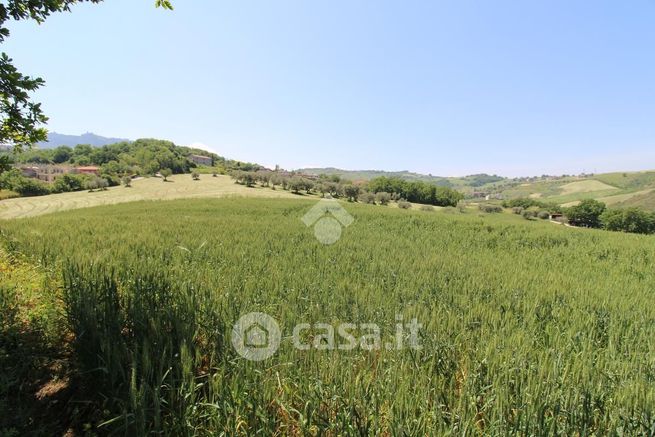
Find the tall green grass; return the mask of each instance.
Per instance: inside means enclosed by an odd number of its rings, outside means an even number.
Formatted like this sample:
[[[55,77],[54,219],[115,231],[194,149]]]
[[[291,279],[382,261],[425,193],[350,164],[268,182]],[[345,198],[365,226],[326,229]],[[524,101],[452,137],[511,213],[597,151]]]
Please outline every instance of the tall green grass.
[[[558,227],[548,223],[525,223],[509,215],[447,214],[344,204],[355,219],[335,245],[323,246],[299,220],[314,202],[271,200],[226,199],[137,203],[75,211],[3,224],[15,248],[63,271],[65,306],[80,369],[97,390],[98,417],[94,424],[99,430],[142,435],[153,431],[176,435],[237,434],[417,435],[450,434],[646,434],[655,432],[655,306],[651,305],[655,283],[655,238]],[[422,350],[336,351],[295,351],[289,337],[295,323],[377,323],[385,334],[392,332],[398,314],[421,321]],[[284,335],[279,353],[260,363],[246,361],[234,352],[229,340],[231,327],[242,314],[259,310],[277,318]]]

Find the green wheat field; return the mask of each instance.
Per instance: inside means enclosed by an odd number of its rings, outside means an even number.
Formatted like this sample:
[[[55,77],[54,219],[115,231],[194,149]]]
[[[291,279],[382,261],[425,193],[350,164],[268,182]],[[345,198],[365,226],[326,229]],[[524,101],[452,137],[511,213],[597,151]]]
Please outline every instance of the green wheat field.
[[[231,435],[647,435],[655,432],[655,237],[566,228],[546,222],[529,222],[508,214],[488,215],[448,208],[432,212],[341,203],[354,218],[335,245],[323,246],[300,220],[316,200],[226,198],[138,202],[68,211],[0,223],[5,247],[10,256],[23,256],[51,275],[38,285],[49,299],[42,300],[43,335],[66,339],[79,379],[81,400],[75,408],[90,432],[102,434]],[[296,350],[289,336],[297,323],[377,323],[384,333],[393,333],[396,317],[419,320],[421,350]],[[262,362],[249,362],[237,354],[230,343],[231,328],[241,315],[257,310],[276,318],[284,334],[278,353]],[[6,284],[0,289],[6,295],[16,291]]]

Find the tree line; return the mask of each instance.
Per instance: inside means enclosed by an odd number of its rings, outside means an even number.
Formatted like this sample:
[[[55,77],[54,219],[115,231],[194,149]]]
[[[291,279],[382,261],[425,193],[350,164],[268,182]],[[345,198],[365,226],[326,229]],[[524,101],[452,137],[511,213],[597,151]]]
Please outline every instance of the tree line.
[[[527,213],[535,212],[538,214],[542,212],[548,212],[549,214],[558,213],[562,214],[572,226],[642,234],[655,234],[655,212],[650,212],[636,207],[624,208],[608,208],[605,203],[592,199],[584,199],[577,205],[565,208],[555,204],[527,198],[506,200],[502,203],[503,207],[512,209],[516,214],[523,214],[525,218],[530,218]]]
[[[636,207],[632,207],[623,209],[608,209],[605,203],[592,199],[587,199],[582,201],[577,205],[566,209],[565,213],[571,225],[583,227],[604,229],[612,231],[618,231],[631,233],[648,234],[655,234],[655,212],[648,212]]]
[[[238,171],[230,171],[231,176],[237,183],[249,186],[253,186],[258,183],[263,186],[275,189],[279,187],[297,194],[304,192],[308,194],[315,192],[324,196],[328,195],[335,198],[344,198],[350,201],[359,201],[363,203],[378,203],[384,206],[391,201],[399,201],[419,203],[440,206],[455,206],[464,198],[463,194],[453,189],[419,181],[407,181],[393,177],[378,177],[362,183],[355,183],[335,175],[320,175],[315,179],[311,179],[302,174],[288,173],[267,170],[251,171]]]

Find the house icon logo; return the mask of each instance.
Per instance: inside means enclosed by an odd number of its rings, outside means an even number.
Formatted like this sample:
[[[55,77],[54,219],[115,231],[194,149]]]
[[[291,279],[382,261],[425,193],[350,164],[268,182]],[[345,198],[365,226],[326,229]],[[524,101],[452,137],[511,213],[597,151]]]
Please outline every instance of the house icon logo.
[[[340,204],[336,199],[321,199],[318,203],[313,206],[301,219],[307,227],[314,226],[314,234],[318,241],[325,245],[329,245],[333,244],[340,239],[343,227],[349,226],[355,220]]]
[[[252,312],[241,317],[235,324],[232,331],[231,339],[233,346],[238,354],[247,359],[253,361],[261,361],[273,356],[279,347],[281,339],[281,333],[277,322],[267,314],[258,312]]]

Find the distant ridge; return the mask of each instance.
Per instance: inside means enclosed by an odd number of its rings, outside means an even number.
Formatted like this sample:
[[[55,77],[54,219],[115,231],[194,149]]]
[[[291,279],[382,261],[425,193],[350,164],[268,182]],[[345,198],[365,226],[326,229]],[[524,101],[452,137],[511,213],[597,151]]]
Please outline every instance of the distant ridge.
[[[362,180],[366,181],[380,176],[400,178],[409,181],[421,181],[430,183],[441,186],[452,187],[460,189],[464,187],[479,187],[485,184],[499,182],[505,180],[505,178],[494,175],[483,174],[471,175],[463,177],[449,177],[435,176],[430,174],[426,175],[408,171],[357,170],[346,170],[329,167],[324,168],[305,168],[297,170],[301,173],[315,175],[325,174],[328,175],[337,175],[344,178],[352,180]]]
[[[54,148],[65,145],[73,147],[78,144],[87,144],[98,147],[119,142],[128,141],[129,139],[105,137],[88,132],[81,135],[67,135],[54,132],[50,132],[48,135],[48,141],[37,143],[37,146],[42,149]]]

